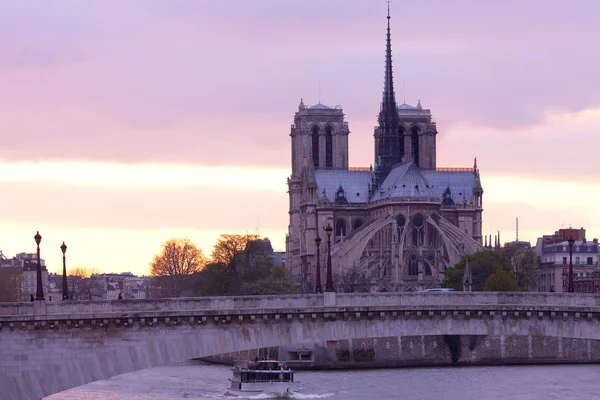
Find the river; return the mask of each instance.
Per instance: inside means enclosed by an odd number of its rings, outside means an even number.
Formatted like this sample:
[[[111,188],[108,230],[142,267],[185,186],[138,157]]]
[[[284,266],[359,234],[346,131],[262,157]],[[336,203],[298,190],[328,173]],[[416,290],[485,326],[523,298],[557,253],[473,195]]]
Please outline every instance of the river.
[[[499,399],[522,400],[583,400],[600,399],[600,365],[546,365],[536,366],[457,367],[431,368],[408,368],[334,371],[298,371],[294,378],[300,382],[300,390],[289,397],[300,399],[359,400],[397,399],[432,400],[453,399],[468,400],[495,400]],[[158,367],[126,374],[95,382],[47,397],[46,400],[146,400],[197,399],[202,400],[227,399],[225,387],[230,371],[228,367],[202,364],[183,363]],[[269,396],[260,395],[247,397],[251,399],[265,399]]]

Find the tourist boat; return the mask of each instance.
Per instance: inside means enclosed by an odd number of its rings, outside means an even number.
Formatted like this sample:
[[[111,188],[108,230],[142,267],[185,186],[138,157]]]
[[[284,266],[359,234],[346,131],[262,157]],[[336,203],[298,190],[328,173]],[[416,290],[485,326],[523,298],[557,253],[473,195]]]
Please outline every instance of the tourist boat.
[[[261,394],[277,395],[281,396],[291,392],[295,385],[292,370],[280,362],[275,360],[256,360],[237,364],[232,369],[232,378],[229,379],[229,385],[227,394],[235,396]]]

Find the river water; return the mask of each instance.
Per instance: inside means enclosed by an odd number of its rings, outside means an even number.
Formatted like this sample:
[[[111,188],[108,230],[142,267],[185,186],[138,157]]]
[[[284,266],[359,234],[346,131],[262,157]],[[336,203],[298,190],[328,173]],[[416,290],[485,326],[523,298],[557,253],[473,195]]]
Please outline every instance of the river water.
[[[289,397],[299,399],[366,400],[392,399],[429,400],[457,399],[464,400],[495,400],[499,399],[522,400],[583,400],[600,399],[600,365],[548,365],[540,366],[456,367],[432,368],[409,368],[333,371],[298,371],[294,378],[300,382],[300,390]],[[50,396],[45,400],[114,400],[229,399],[225,387],[231,371],[228,367],[202,364],[184,363],[153,368],[131,373],[92,383]],[[267,395],[249,396],[248,399],[267,399]]]

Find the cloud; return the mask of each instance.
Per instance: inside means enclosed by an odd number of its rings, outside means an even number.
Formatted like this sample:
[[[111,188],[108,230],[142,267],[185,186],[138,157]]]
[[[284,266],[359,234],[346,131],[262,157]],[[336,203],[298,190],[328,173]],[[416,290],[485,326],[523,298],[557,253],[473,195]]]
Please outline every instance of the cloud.
[[[180,165],[139,165],[51,163],[0,164],[0,180],[4,193],[8,193],[0,218],[6,226],[18,225],[19,221],[34,221],[41,226],[51,225],[82,229],[96,227],[100,229],[160,229],[166,227],[181,229],[221,229],[226,230],[253,229],[259,220],[264,228],[278,229],[285,225],[284,219],[287,214],[286,170],[250,169],[242,170],[224,167],[199,167]]]
[[[598,164],[597,150],[600,146],[598,132],[600,128],[600,108],[574,113],[561,113],[547,114],[543,122],[536,126],[516,128],[493,128],[483,129],[473,125],[453,125],[448,129],[438,125],[441,132],[438,136],[438,156],[440,165],[454,165],[459,162],[459,157],[467,151],[478,158],[484,184],[486,177],[508,175],[561,181],[582,183],[591,188],[597,188],[600,181],[597,168]]]

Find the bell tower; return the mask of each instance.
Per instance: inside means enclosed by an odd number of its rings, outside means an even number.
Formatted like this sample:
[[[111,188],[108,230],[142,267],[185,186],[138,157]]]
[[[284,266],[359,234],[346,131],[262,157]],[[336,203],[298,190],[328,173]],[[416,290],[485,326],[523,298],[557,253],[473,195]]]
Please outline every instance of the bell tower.
[[[344,119],[343,109],[339,106],[327,106],[320,103],[312,106],[306,106],[302,99],[294,118],[294,123],[291,127],[292,159],[292,177],[299,177],[304,166],[312,166],[315,170],[322,169],[348,169],[348,142],[349,128]]]
[[[312,268],[311,264],[314,257],[315,245],[314,239],[317,237],[316,208],[318,196],[316,174],[320,170],[348,170],[348,141],[349,129],[348,124],[344,120],[344,114],[341,106],[329,106],[319,103],[309,107],[301,100],[290,131],[292,152],[291,162],[293,171],[288,179],[289,207],[289,217],[288,234],[286,238],[286,264],[294,277],[301,277],[303,283]]]

